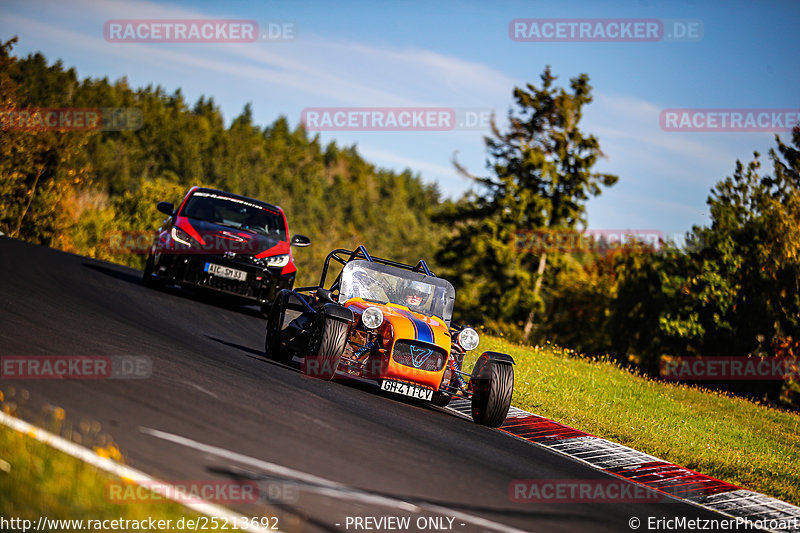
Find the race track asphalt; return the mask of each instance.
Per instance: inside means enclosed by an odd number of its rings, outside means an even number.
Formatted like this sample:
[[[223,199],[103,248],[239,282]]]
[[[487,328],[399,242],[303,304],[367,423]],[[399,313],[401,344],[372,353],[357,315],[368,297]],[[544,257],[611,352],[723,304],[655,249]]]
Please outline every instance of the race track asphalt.
[[[160,291],[142,287],[139,271],[0,237],[0,355],[130,355],[150,358],[153,373],[147,379],[69,380],[0,379],[0,386],[7,394],[12,387],[22,416],[36,424],[51,405],[64,408],[68,421],[77,426],[82,419],[99,422],[124,453],[126,463],[164,481],[255,479],[265,495],[260,502],[225,504],[245,516],[278,515],[284,531],[369,531],[348,526],[347,517],[409,516],[454,518],[451,531],[630,531],[629,518],[676,517],[721,518],[709,511],[667,498],[665,502],[559,503],[521,504],[509,499],[509,484],[518,479],[561,480],[606,480],[610,477],[573,460],[437,409],[387,396],[368,385],[355,382],[324,382],[302,376],[297,362],[285,367],[262,357],[265,320],[252,308],[230,306],[172,289]]]

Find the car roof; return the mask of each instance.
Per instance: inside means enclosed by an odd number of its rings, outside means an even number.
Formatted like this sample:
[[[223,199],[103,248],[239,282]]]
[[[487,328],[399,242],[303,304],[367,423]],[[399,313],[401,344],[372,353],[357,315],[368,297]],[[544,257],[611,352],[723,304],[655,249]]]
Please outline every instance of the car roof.
[[[199,192],[212,193],[233,198],[238,200],[247,201],[258,204],[268,209],[281,213],[283,213],[282,209],[278,206],[256,199],[239,195],[225,191],[215,189],[200,187],[193,187],[186,196]]]

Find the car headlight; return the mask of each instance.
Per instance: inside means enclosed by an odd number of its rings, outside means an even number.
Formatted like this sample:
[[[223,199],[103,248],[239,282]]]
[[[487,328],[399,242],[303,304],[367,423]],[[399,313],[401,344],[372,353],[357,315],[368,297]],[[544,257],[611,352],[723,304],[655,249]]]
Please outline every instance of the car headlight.
[[[192,240],[191,236],[186,232],[176,226],[172,226],[171,235],[174,241],[187,246],[191,246],[192,244],[191,240]]]
[[[374,329],[378,327],[382,324],[384,320],[384,316],[382,312],[379,308],[375,307],[369,307],[362,313],[361,319],[365,327],[369,329]]]
[[[282,267],[286,266],[289,262],[289,254],[284,254],[268,257],[260,258],[263,265],[269,267]]]
[[[465,328],[460,331],[457,337],[457,342],[463,349],[467,351],[473,350],[478,347],[479,341],[479,335],[474,329],[470,328]]]

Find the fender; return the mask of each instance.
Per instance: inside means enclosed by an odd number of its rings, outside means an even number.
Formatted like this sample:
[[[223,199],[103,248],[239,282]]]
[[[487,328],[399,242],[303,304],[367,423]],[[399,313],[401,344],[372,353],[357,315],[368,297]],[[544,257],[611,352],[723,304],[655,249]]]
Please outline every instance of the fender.
[[[354,315],[351,310],[337,303],[325,303],[320,309],[321,314],[335,319],[347,321],[351,323],[354,321]]]
[[[514,365],[515,363],[511,356],[503,353],[486,351],[482,353],[475,363],[471,376],[470,389],[472,385],[472,381],[485,380],[489,378],[489,363],[493,362],[506,365]]]
[[[303,295],[293,290],[283,289],[276,294],[276,298],[283,298],[284,309],[290,309],[303,312],[303,314],[309,313],[316,314],[316,312],[309,304],[303,296]]]
[[[515,361],[510,355],[503,353],[487,351],[482,353],[480,358],[487,357],[489,361],[493,361],[499,363],[506,364],[515,365]]]

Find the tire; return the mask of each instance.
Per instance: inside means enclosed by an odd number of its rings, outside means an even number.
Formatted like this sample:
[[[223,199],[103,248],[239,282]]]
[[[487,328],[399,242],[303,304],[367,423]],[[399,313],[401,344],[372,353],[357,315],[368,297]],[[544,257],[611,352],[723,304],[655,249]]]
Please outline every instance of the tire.
[[[153,255],[149,254],[143,271],[142,280],[143,285],[149,288],[159,288],[163,285],[161,281],[153,274],[154,266],[154,262]]]
[[[287,349],[282,345],[280,337],[285,315],[284,300],[280,294],[274,301],[269,309],[269,313],[267,319],[265,338],[265,356],[275,361],[287,364],[292,360],[293,356],[292,352]]]
[[[444,407],[448,405],[452,397],[450,394],[434,391],[432,397],[431,402],[432,404],[440,407]]]
[[[347,322],[323,316],[320,323],[316,327],[309,344],[309,354],[304,358],[302,370],[306,375],[329,381],[334,377],[346,345],[349,326]]]
[[[439,391],[434,391],[432,396],[431,403],[436,406],[443,407],[447,406],[450,402],[452,395],[448,393]],[[454,378],[452,374],[448,381],[448,388],[454,386]]]
[[[473,392],[471,409],[473,422],[490,427],[499,427],[504,422],[511,404],[514,380],[513,367],[509,364],[497,362],[488,359],[478,360],[472,375],[477,377],[472,379]]]

